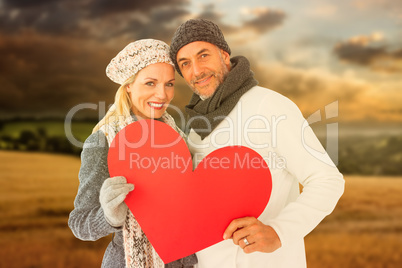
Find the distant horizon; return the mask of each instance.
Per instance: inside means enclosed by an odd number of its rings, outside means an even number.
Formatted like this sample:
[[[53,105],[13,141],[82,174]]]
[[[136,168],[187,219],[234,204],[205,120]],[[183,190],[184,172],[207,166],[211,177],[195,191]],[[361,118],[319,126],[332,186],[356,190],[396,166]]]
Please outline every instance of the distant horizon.
[[[361,122],[363,121],[355,122],[333,121],[329,124],[338,123],[338,131],[339,137],[360,136],[371,136],[390,135],[395,136],[402,135],[402,125],[397,122]],[[0,123],[30,122],[30,121],[34,122],[49,121],[64,122],[66,117],[59,115],[48,115],[44,116],[32,115],[19,115],[11,116],[7,117],[0,117]],[[326,124],[319,122],[318,123],[310,124],[316,135],[320,138],[327,135]],[[72,122],[86,122],[96,124],[100,120],[94,116],[80,116],[72,118]]]

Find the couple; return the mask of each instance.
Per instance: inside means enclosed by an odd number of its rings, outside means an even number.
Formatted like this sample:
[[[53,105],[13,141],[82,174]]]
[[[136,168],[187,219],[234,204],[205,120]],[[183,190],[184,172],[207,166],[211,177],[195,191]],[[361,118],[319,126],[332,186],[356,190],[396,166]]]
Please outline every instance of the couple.
[[[164,42],[150,39],[137,41],[129,44],[109,63],[106,73],[111,80],[121,85],[116,94],[114,104],[84,144],[100,144],[95,147],[85,145],[81,156],[82,163],[79,175],[80,185],[69,220],[69,225],[75,236],[83,240],[95,240],[113,233],[113,240],[105,251],[102,267],[186,267],[213,268],[306,267],[306,262],[303,238],[326,216],[331,213],[344,190],[344,179],[334,165],[328,165],[328,156],[310,128],[303,127],[305,120],[296,105],[282,95],[257,85],[247,59],[241,56],[230,58],[231,51],[219,27],[209,20],[191,19],[179,26],[173,37],[170,48]],[[150,118],[162,121],[174,128],[187,142],[196,164],[211,152],[225,146],[234,145],[248,146],[264,157],[271,155],[281,157],[286,163],[279,168],[275,168],[276,159],[267,163],[271,170],[273,186],[269,204],[258,219],[249,217],[237,219],[231,222],[223,235],[224,241],[177,261],[164,265],[123,201],[127,195],[135,186],[127,183],[124,177],[110,178],[107,165],[108,146],[117,132],[127,125],[137,120]],[[186,109],[190,122],[190,132],[186,138],[166,110],[174,95],[174,73],[175,69],[185,80],[194,93]],[[316,150],[323,152],[320,159],[310,154],[302,143],[302,136],[304,142]],[[239,129],[244,130],[247,126],[254,130],[235,132]],[[299,183],[305,187],[300,195]],[[231,126],[233,133],[227,133]],[[254,117],[254,121],[246,120]]]

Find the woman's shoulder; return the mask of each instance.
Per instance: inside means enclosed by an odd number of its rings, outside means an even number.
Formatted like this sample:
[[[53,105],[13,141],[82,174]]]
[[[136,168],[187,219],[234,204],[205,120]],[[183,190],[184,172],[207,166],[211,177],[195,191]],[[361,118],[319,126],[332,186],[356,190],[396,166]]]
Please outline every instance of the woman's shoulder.
[[[108,143],[105,135],[102,131],[98,131],[93,133],[88,137],[84,143],[83,148],[81,154],[81,173],[87,170],[86,172],[89,173],[96,167],[104,167],[107,162],[107,157],[109,149]]]
[[[83,150],[90,149],[108,149],[108,145],[107,138],[105,134],[102,130],[98,130],[90,135],[85,141],[83,146]]]

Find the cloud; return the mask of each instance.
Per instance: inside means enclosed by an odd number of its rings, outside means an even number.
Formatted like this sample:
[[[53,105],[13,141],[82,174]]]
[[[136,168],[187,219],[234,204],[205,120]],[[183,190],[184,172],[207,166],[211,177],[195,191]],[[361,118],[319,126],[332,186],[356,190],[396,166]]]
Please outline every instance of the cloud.
[[[381,11],[400,12],[402,11],[402,5],[399,1],[391,0],[354,0],[350,2],[352,3],[351,4],[359,9],[364,10],[370,9],[378,12],[379,8]]]
[[[234,36],[248,32],[252,32],[256,35],[272,28],[273,23],[268,27],[262,26],[262,20],[268,15],[266,10],[251,10],[247,20],[241,20],[239,25],[232,25],[225,20],[227,14],[218,12],[213,4],[204,6],[199,14],[195,15],[190,13],[187,0],[123,1],[97,1],[93,0],[73,1],[63,0],[55,1],[45,0],[33,1],[15,0],[0,0],[0,71],[0,95],[0,116],[16,114],[65,115],[69,109],[78,104],[87,102],[94,103],[101,101],[112,102],[118,85],[110,81],[105,74],[105,69],[110,60],[129,42],[143,38],[151,38],[160,39],[168,43],[179,24],[189,17],[201,17],[213,20],[220,26],[225,35]],[[182,109],[192,93],[183,82],[177,84],[177,91],[174,103]]]
[[[72,35],[76,36],[80,35],[84,35],[88,32],[79,23],[86,17],[83,11],[79,9],[70,9],[65,1],[42,1],[36,5],[26,4],[25,1],[8,1],[11,3],[6,3],[6,7],[0,13],[0,31],[4,33],[14,33],[28,29],[34,30],[42,33],[56,35]],[[36,3],[34,0],[32,3]]]
[[[253,14],[255,18],[245,21],[243,25],[244,28],[253,30],[260,34],[264,33],[273,29],[281,25],[286,17],[286,14],[282,11],[259,7],[261,8],[257,8],[249,10],[246,9],[246,13]]]
[[[210,20],[216,23],[220,28],[225,35],[237,34],[252,31],[258,34],[262,34],[267,32],[281,25],[286,17],[286,15],[283,11],[270,9],[265,7],[259,7],[251,9],[247,8],[243,8],[240,10],[242,17],[250,17],[247,19],[243,19],[240,21],[240,25],[236,26],[225,23],[223,19],[225,14],[220,12],[216,10],[216,6],[213,4],[208,4],[203,6],[202,12],[194,18],[201,18]]]
[[[17,35],[11,36],[0,35],[0,53],[4,57],[0,58],[0,96],[0,117],[15,115],[65,116],[69,110],[77,105],[86,103],[97,104],[104,102],[108,105],[113,102],[118,85],[112,82],[106,77],[105,70],[108,63],[124,45],[116,49],[96,41],[84,40],[76,38],[70,38],[67,43],[64,37],[45,36],[33,31],[26,31]],[[173,104],[183,110],[191,96],[191,91],[187,86],[182,78],[176,75],[177,81],[175,88],[175,96]],[[96,117],[98,112],[87,109],[80,112],[80,116],[87,116]]]
[[[210,3],[202,6],[202,12],[197,16],[194,18],[196,19],[200,18],[210,20],[216,22],[214,23],[218,23],[223,24],[222,19],[224,15],[216,10],[216,8],[214,4]]]
[[[307,10],[307,14],[310,16],[312,16],[320,18],[325,18],[332,17],[338,13],[339,9],[339,7],[338,6],[331,3],[322,3],[315,5]]]
[[[166,5],[174,6],[188,4],[188,0],[168,0],[170,1],[162,0],[157,0],[137,1],[115,0],[112,1],[108,0],[93,0],[88,3],[88,7],[91,11],[91,16],[97,16],[95,17],[109,15],[117,13],[125,13],[133,11],[149,12],[154,8],[160,6],[168,6]]]
[[[397,50],[392,51],[382,42],[384,38],[381,33],[374,33],[367,36],[355,36],[343,42],[340,42],[335,46],[334,51],[335,55],[342,61],[368,67],[375,71],[388,72],[392,73],[395,72],[402,72],[402,48]]]
[[[343,60],[356,63],[362,65],[367,65],[371,63],[375,58],[380,57],[385,55],[385,51],[384,47],[376,47],[370,46],[374,43],[383,39],[381,34],[373,34],[369,36],[357,36],[353,37],[346,41],[338,43],[335,47],[334,51],[339,58]]]
[[[5,8],[28,8],[36,6],[40,6],[54,2],[53,0],[40,0],[36,1],[24,0],[4,0],[2,1],[3,3]]]
[[[57,3],[53,0],[39,0],[35,1],[25,0],[3,0],[4,8],[11,9],[27,9],[57,6],[61,6],[68,9],[74,9],[78,8],[87,10],[82,13],[92,16],[103,16],[118,13],[126,13],[132,11],[137,11],[148,12],[155,7],[167,5],[178,5],[189,4],[188,0],[159,0],[137,1],[115,0],[111,1],[107,0],[86,0],[80,1],[58,0]]]
[[[240,27],[238,27],[228,24],[223,21],[224,15],[224,14],[217,11],[216,10],[216,6],[213,4],[207,4],[202,6],[202,10],[200,14],[192,17],[195,19],[204,19],[212,21],[217,24],[225,36],[239,31]]]
[[[0,114],[4,115],[16,113],[24,113],[33,114],[50,113],[63,114],[74,105],[85,102],[95,102],[107,99],[111,100],[115,91],[113,83],[108,80],[105,75],[105,67],[110,60],[111,50],[93,42],[84,41],[77,39],[71,39],[66,42],[65,38],[45,37],[36,33],[27,31],[18,35],[10,36],[0,36],[0,52],[2,56],[0,63],[0,80],[2,84],[0,91],[1,96],[0,103]]]
[[[92,0],[80,1],[26,1],[0,1],[2,7],[0,11],[0,79],[1,84],[0,115],[25,114],[53,114],[62,115],[75,105],[86,102],[95,103],[101,101],[112,102],[118,85],[110,81],[105,74],[105,69],[111,58],[115,56],[127,43],[140,38],[155,38],[169,42],[177,26],[189,12],[184,8],[188,0],[150,1],[96,1]]]
[[[134,20],[130,25],[122,31],[126,33],[131,33],[134,39],[150,38],[159,39],[169,43],[176,29],[186,16],[190,14],[189,12],[182,7],[172,6],[170,7],[163,7],[157,8],[150,12],[146,20],[142,22],[137,20],[137,21]]]
[[[179,24],[192,15],[188,9],[189,0],[178,0],[128,1],[120,0],[110,1],[102,0],[70,1],[66,0],[52,1],[47,0],[35,1],[19,0],[15,1],[7,0],[3,2],[3,7],[0,11],[0,32],[10,34],[29,29],[43,34],[68,36],[78,38],[95,38],[102,42],[114,38],[125,40],[130,40],[142,38],[157,38],[168,42]],[[258,35],[267,32],[281,24],[285,17],[283,11],[276,11],[264,8],[257,8],[248,10],[250,19],[241,21],[241,25],[231,25],[224,21],[225,14],[217,11],[214,4],[208,4],[203,6],[200,13],[191,17],[209,19],[218,24],[225,35],[252,32]]]
[[[401,98],[394,97],[399,87],[399,82],[393,82],[374,83],[363,80],[347,73],[339,75],[335,74],[319,69],[302,69],[289,67],[279,63],[265,64],[261,63],[252,65],[260,86],[267,87],[284,95],[289,98],[297,104],[306,118],[318,110],[335,101],[339,102],[339,121],[348,122],[364,121],[368,119],[379,121],[391,121],[398,122],[402,121],[402,114],[394,113],[393,117],[389,117],[389,110],[398,111],[402,109]]]
[[[30,29],[45,34],[77,36],[87,38],[97,38],[101,39],[105,37],[115,36],[115,33],[124,33],[127,27],[131,25],[138,26],[135,28],[131,28],[131,32],[143,31],[151,29],[146,25],[156,26],[157,23],[170,23],[169,19],[189,13],[183,9],[189,1],[185,0],[168,0],[134,1],[116,0],[112,1],[102,0],[91,0],[76,2],[66,0],[52,1],[45,0],[39,1],[27,1],[23,0],[13,1],[7,0],[3,3],[4,7],[0,12],[0,32],[13,33],[26,29]],[[153,28],[163,31],[159,26]],[[155,12],[159,16],[153,16]],[[158,10],[163,10],[163,12],[158,12]],[[145,26],[145,30],[141,26]]]
[[[198,14],[191,17],[194,19],[201,18],[210,20],[217,24],[224,34],[226,40],[231,47],[242,46],[260,38],[264,34],[281,25],[286,18],[286,14],[282,11],[269,9],[265,7],[247,8],[240,8],[238,23],[234,24],[230,23],[231,21],[226,20],[226,14],[219,10],[214,3],[212,3],[201,6],[201,12]]]

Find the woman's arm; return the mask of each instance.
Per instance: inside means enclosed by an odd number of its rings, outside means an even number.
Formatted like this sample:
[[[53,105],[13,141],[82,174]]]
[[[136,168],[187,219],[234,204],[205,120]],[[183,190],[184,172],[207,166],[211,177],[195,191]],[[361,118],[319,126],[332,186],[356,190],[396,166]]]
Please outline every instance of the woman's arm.
[[[107,164],[108,144],[105,135],[100,130],[88,137],[84,144],[83,150],[81,154],[81,167],[79,173],[79,180],[80,182],[77,195],[74,202],[74,209],[70,214],[68,222],[70,228],[75,236],[80,239],[93,241],[106,236],[122,229],[113,227],[106,221],[99,199],[100,190],[104,180],[110,177],[108,170]]]

